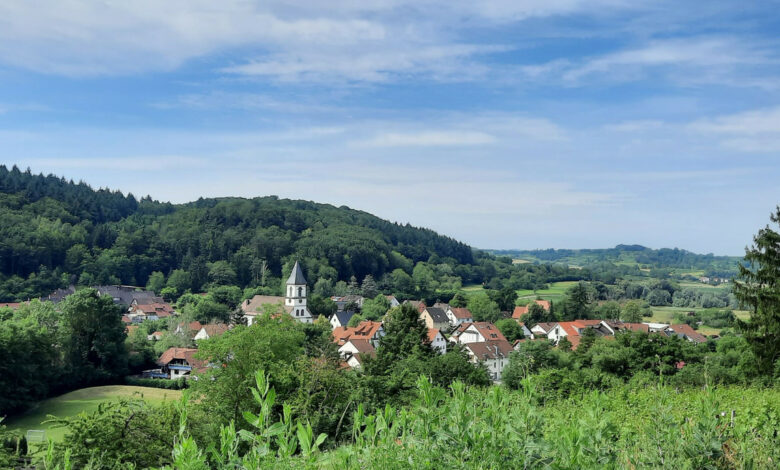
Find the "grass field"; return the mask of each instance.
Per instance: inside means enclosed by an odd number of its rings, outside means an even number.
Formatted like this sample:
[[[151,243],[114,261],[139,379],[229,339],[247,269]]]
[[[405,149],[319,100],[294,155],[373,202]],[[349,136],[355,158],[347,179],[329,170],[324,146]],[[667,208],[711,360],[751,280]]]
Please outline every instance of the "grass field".
[[[675,318],[677,314],[684,314],[690,311],[699,311],[704,309],[697,308],[675,307],[668,307],[663,306],[659,307],[651,307],[653,314],[652,318],[645,318],[642,320],[646,322],[665,323],[675,323]],[[706,335],[719,334],[721,329],[702,326],[697,330],[701,333]],[[749,312],[742,310],[734,310],[734,315],[743,320],[747,320],[749,317]]]
[[[536,291],[530,290],[521,290],[517,291],[518,295],[518,303],[526,303],[539,297],[546,300],[550,300],[555,303],[561,301],[565,295],[566,290],[577,284],[577,281],[567,281],[563,282],[550,283],[550,288]]]
[[[175,400],[181,397],[182,392],[178,390],[168,390],[148,387],[128,386],[100,386],[81,389],[43,401],[23,415],[4,422],[9,430],[20,430],[24,432],[30,429],[45,430],[48,438],[58,441],[64,437],[64,428],[52,428],[47,424],[41,424],[50,415],[61,417],[67,417],[74,416],[82,412],[90,412],[96,410],[99,404],[122,397],[141,397],[147,402],[155,404],[170,400]]]

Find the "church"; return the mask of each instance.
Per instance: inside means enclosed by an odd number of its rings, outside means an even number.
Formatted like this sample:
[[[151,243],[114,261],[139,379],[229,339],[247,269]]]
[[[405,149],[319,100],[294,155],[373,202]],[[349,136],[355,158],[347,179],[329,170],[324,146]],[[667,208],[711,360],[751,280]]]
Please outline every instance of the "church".
[[[307,306],[307,283],[302,270],[297,260],[286,283],[285,297],[273,296],[257,295],[250,299],[243,302],[241,307],[247,321],[247,325],[252,325],[256,317],[262,313],[264,305],[281,305],[287,313],[297,320],[304,323],[313,323],[313,318]]]

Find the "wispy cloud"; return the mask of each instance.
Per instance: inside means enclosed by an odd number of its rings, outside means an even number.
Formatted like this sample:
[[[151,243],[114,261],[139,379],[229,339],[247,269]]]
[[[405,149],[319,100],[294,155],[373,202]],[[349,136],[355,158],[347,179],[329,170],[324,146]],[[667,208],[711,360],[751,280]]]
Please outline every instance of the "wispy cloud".
[[[429,132],[407,133],[385,133],[378,135],[371,139],[354,143],[358,146],[376,147],[429,146],[462,146],[490,144],[496,141],[495,137],[489,134],[483,132],[463,131],[465,132],[451,131],[427,131]]]

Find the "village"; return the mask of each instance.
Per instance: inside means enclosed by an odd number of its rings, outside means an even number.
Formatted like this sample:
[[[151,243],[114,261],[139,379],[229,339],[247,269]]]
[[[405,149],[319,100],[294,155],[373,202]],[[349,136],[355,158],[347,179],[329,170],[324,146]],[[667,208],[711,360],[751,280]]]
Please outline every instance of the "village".
[[[505,312],[506,317],[514,320],[522,330],[523,337],[510,342],[494,323],[475,320],[469,309],[438,302],[430,306],[419,300],[405,300],[401,302],[393,295],[385,295],[391,309],[407,304],[419,311],[419,317],[428,329],[428,340],[432,348],[442,355],[455,345],[461,345],[468,354],[471,362],[484,364],[493,383],[501,383],[502,372],[509,362],[510,354],[526,341],[546,341],[555,346],[576,350],[584,336],[589,335],[611,339],[626,331],[636,331],[667,336],[676,336],[694,343],[705,343],[708,338],[687,324],[635,323],[609,319],[583,319],[571,321],[547,322],[526,325],[522,320],[529,310],[529,306],[516,306],[512,312]],[[337,345],[343,366],[359,370],[366,357],[375,356],[385,334],[382,321],[363,320],[350,327],[350,321],[361,309],[366,299],[358,295],[330,297],[338,309],[328,320],[332,330],[332,340]],[[205,371],[209,364],[196,358],[197,342],[223,334],[236,325],[223,323],[205,323],[194,321],[177,323],[173,333],[190,338],[195,347],[169,347],[157,359],[158,369],[145,370],[142,377],[173,380],[194,377],[194,372]],[[300,265],[296,262],[286,284],[285,296],[256,295],[242,302],[240,308],[246,325],[251,327],[258,316],[269,308],[280,308],[298,322],[312,323],[314,319],[307,305],[308,284]],[[175,307],[152,292],[128,286],[97,286],[96,290],[102,295],[109,295],[117,304],[127,308],[122,318],[129,336],[145,321],[177,318]],[[45,300],[58,302],[76,291],[72,288],[56,291]],[[532,301],[549,313],[552,306],[551,301],[539,299]],[[164,333],[159,330],[148,334],[146,339],[151,342],[160,341]],[[681,361],[676,367],[681,368],[686,364]],[[17,304],[3,304],[12,308]]]

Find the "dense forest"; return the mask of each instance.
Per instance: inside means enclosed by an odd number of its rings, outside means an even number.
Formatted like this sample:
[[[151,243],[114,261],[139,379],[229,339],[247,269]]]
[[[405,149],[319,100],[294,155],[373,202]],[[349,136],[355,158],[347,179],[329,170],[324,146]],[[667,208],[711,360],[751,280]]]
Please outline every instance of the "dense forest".
[[[200,291],[208,282],[225,281],[241,286],[272,285],[281,275],[284,263],[294,258],[302,261],[310,277],[328,279],[334,283],[352,278],[363,279],[368,275],[378,278],[399,268],[411,274],[415,263],[432,259],[448,260],[452,265],[474,265],[475,257],[469,246],[429,230],[389,222],[361,211],[310,202],[286,200],[271,196],[247,200],[239,198],[205,199],[182,205],[173,205],[105,189],[94,190],[85,184],[0,166],[0,216],[3,222],[0,232],[0,301],[18,301],[45,295],[57,288],[69,285],[118,284],[145,286],[152,272],[160,272],[167,276],[178,270],[176,284],[182,290]]]

